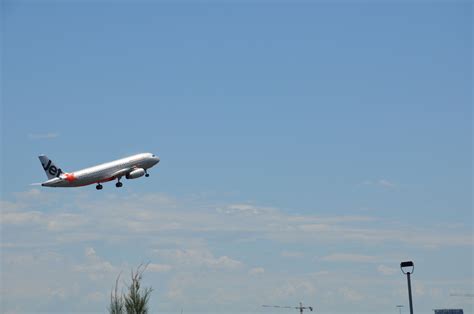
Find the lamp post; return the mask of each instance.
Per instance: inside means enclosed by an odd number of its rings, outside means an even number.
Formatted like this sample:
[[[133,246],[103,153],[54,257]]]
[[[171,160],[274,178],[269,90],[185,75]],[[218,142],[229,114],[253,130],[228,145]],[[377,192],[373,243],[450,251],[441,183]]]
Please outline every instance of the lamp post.
[[[410,314],[413,314],[412,293],[411,290],[411,281],[410,277],[412,273],[413,275],[414,269],[414,263],[411,261],[404,261],[406,262],[401,262],[400,266],[402,273],[407,275],[408,289],[409,298]],[[411,269],[408,268],[410,268],[411,266]]]
[[[396,305],[396,306],[399,310],[399,314],[401,314],[401,310],[403,306],[404,307],[403,305]]]

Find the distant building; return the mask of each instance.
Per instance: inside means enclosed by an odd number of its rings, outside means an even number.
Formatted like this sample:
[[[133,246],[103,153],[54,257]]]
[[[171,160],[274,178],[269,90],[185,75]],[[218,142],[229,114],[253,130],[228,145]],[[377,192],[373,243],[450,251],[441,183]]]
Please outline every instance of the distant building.
[[[435,309],[434,312],[436,314],[464,314],[462,309]]]

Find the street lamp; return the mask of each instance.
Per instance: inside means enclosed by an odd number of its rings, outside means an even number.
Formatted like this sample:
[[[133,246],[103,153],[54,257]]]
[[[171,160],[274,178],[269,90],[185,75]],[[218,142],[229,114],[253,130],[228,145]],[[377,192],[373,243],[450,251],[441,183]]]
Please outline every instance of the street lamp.
[[[396,306],[399,310],[399,314],[401,314],[401,308],[405,307],[402,305],[396,305]]]
[[[402,273],[407,275],[408,289],[409,298],[410,314],[413,314],[412,294],[411,289],[411,284],[410,275],[413,274],[414,270],[414,263],[411,261],[404,261],[406,262],[401,262],[400,267],[402,271]],[[411,269],[408,268],[410,268],[411,266]]]

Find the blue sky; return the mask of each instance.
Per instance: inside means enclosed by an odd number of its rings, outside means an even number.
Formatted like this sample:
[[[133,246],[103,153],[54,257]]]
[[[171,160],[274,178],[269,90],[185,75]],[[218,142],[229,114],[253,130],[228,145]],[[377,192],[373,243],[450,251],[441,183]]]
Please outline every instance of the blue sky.
[[[397,268],[401,259],[413,259],[417,266],[415,307],[420,314],[437,307],[460,307],[473,314],[473,300],[449,297],[450,292],[472,292],[473,273],[472,186],[472,4],[468,2],[395,1],[346,3],[308,2],[161,2],[4,1],[2,9],[2,308],[4,312],[103,311],[115,276],[144,260],[152,264],[147,282],[155,288],[153,311],[176,313],[180,310],[257,312],[261,303],[296,304],[301,300],[328,313],[393,313],[397,304],[406,304],[405,283]],[[147,180],[127,181],[119,191],[110,183],[99,193],[92,187],[70,190],[33,188],[28,184],[46,179],[36,157],[44,152],[65,170],[74,170],[146,150],[158,154],[162,161]],[[456,267],[445,272],[443,265],[455,262]]]

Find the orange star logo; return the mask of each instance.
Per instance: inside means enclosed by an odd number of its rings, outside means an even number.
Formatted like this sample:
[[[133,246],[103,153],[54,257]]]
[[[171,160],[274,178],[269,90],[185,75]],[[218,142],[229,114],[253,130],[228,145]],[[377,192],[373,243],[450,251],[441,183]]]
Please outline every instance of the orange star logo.
[[[72,182],[77,179],[76,178],[74,175],[75,174],[70,173],[66,173],[65,175],[65,179],[69,182]]]

